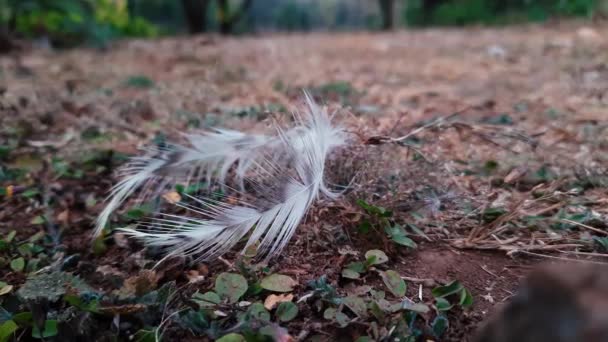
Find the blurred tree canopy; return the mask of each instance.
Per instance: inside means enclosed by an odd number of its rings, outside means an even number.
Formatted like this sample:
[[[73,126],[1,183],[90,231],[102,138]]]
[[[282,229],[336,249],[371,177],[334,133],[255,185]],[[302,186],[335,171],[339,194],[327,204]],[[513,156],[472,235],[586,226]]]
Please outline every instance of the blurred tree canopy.
[[[608,11],[608,0],[178,0],[0,0],[0,36],[9,34],[27,38],[47,38],[53,46],[62,47],[87,43],[101,45],[114,38],[135,36],[146,37],[183,32],[197,33],[213,31],[226,34],[268,31],[346,30],[359,29],[391,29],[398,26],[465,25],[474,24],[502,24],[530,21],[540,21],[557,16],[578,16],[589,17],[600,11]]]
[[[55,46],[71,46],[85,42],[100,44],[112,38],[128,36],[156,36],[159,32],[158,28],[142,18],[128,14],[127,0],[0,0],[0,22],[4,31],[15,32],[25,37],[31,38],[48,37]]]
[[[427,26],[431,25],[452,26],[458,26],[474,24],[484,24],[488,25],[517,23],[529,21],[542,21],[554,17],[578,16],[587,17],[593,16],[596,11],[600,9],[607,0],[409,0],[403,14],[404,20],[411,26]]]

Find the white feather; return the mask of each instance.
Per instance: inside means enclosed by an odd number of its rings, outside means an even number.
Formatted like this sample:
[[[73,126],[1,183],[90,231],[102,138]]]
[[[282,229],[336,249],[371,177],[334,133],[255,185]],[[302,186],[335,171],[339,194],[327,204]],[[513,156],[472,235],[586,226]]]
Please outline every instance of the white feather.
[[[98,236],[109,221],[111,214],[121,206],[123,202],[139,189],[146,189],[159,182],[164,185],[183,181],[187,183],[192,179],[202,179],[203,174],[210,185],[215,172],[219,172],[217,178],[219,183],[223,184],[228,172],[233,165],[237,165],[237,176],[242,177],[252,165],[253,161],[258,157],[258,150],[267,145],[272,144],[275,139],[260,135],[249,135],[236,131],[224,129],[216,129],[212,132],[186,135],[191,147],[173,145],[160,151],[150,150],[147,156],[133,158],[130,163],[120,170],[122,178],[113,188],[108,198],[108,202],[96,221],[96,227],[94,235]],[[143,190],[138,202],[157,195],[159,191],[163,190],[163,186],[157,186],[157,190],[150,193]]]
[[[258,191],[270,198],[251,203],[242,202],[235,204],[207,199],[196,199],[197,206],[179,204],[184,208],[199,214],[204,218],[166,214],[140,229],[120,229],[125,232],[144,241],[147,245],[163,247],[171,255],[196,255],[202,260],[209,260],[222,255],[249,234],[245,248],[258,243],[258,252],[270,258],[280,252],[286,245],[311,206],[320,193],[331,197],[336,196],[324,185],[324,174],[325,162],[330,151],[344,143],[344,133],[342,129],[332,126],[326,111],[318,107],[306,93],[308,109],[303,118],[296,116],[296,128],[286,132],[278,129],[278,137],[273,142],[273,153],[279,153],[269,157],[261,153],[247,162],[255,164],[257,178],[266,179],[264,184],[271,184],[266,188],[259,179],[245,177]]]

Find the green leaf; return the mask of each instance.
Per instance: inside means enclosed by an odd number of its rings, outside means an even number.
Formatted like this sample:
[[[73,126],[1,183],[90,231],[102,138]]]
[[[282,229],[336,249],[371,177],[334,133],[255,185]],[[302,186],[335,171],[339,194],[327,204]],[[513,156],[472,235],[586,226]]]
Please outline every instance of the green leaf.
[[[35,188],[31,188],[26,190],[20,195],[26,198],[31,198],[39,194],[41,192],[37,189]]]
[[[242,275],[234,273],[222,273],[216,278],[215,285],[215,291],[220,297],[227,298],[229,302],[234,303],[238,301],[238,299],[246,293],[248,287],[246,279]]]
[[[416,243],[407,236],[407,233],[404,228],[400,225],[389,226],[385,227],[385,231],[391,240],[396,243],[408,247],[413,248],[417,247]]]
[[[360,277],[360,273],[348,268],[344,268],[341,273],[342,277],[349,279],[359,279]]]
[[[460,293],[460,300],[459,305],[464,308],[469,308],[473,303],[473,298],[470,292],[465,288],[463,288]]]
[[[91,300],[87,301],[79,296],[70,294],[66,294],[63,298],[65,302],[83,311],[92,312],[94,313],[98,311],[97,309],[99,304],[99,300]]]
[[[105,242],[105,234],[101,234],[95,238],[92,243],[92,249],[95,255],[98,256],[103,254],[107,250],[107,246]]]
[[[367,307],[365,302],[362,298],[354,296],[348,296],[343,299],[343,304],[346,306],[358,316],[362,318],[363,318],[367,317]]]
[[[345,314],[340,311],[339,311],[335,313],[335,320],[338,324],[339,326],[343,328],[347,326],[350,322],[351,321],[349,317]]]
[[[33,314],[30,312],[23,312],[13,315],[12,320],[16,323],[21,327],[28,327],[32,325],[33,323]]]
[[[148,77],[144,75],[133,75],[135,76],[131,76],[125,81],[125,85],[130,87],[143,89],[152,88],[154,85],[154,81],[152,80]]]
[[[323,314],[324,319],[328,320],[332,320],[334,319],[337,312],[338,311],[334,308],[330,307],[325,310]]]
[[[358,226],[357,231],[362,234],[368,234],[371,229],[372,226],[369,220],[365,219],[364,218]]]
[[[385,299],[386,295],[385,291],[379,290],[381,291],[377,291],[372,289],[370,292],[370,295],[371,293],[373,299],[378,300],[380,300]]]
[[[394,242],[400,245],[401,245],[412,248],[416,248],[418,246],[417,245],[413,240],[408,237],[404,235],[395,235],[390,239]]]
[[[94,293],[96,292],[79,278],[68,273],[62,272],[55,272],[51,273],[41,273],[29,277],[25,284],[22,285],[16,293],[22,301],[35,301],[46,300],[50,302],[54,302],[60,299],[68,290],[72,293]]]
[[[385,310],[383,308],[378,302],[374,301],[370,303],[370,311],[375,318],[379,321],[383,321],[386,316]]]
[[[144,206],[140,207],[138,207],[132,208],[125,213],[126,217],[131,220],[140,220],[144,218],[145,216],[149,214],[149,209]]]
[[[398,273],[392,270],[388,270],[388,271],[380,273],[384,283],[387,287],[395,296],[400,297],[406,296],[405,295],[407,287],[405,282]]]
[[[358,273],[362,273],[366,272],[367,268],[365,264],[362,262],[353,262],[346,265],[346,268]]]
[[[0,325],[0,342],[4,342],[9,340],[12,335],[17,331],[19,327],[18,326],[15,322],[11,320],[8,320],[1,324]]]
[[[157,342],[156,335],[156,329],[152,329],[148,330],[144,329],[141,329],[136,332],[134,336],[135,342]]]
[[[392,216],[392,212],[382,207],[369,204],[363,200],[359,199],[356,202],[359,206],[365,210],[369,215],[380,217],[390,217]]]
[[[432,330],[433,334],[436,338],[440,338],[446,331],[449,325],[449,321],[446,317],[442,315],[438,315],[433,321],[431,325]]]
[[[210,326],[209,319],[213,319],[216,317],[209,315],[209,316],[205,314],[204,310],[197,310],[199,311],[191,310],[187,310],[177,318],[178,322],[180,326],[187,329],[192,331],[197,334],[204,334]]]
[[[292,302],[281,302],[277,308],[276,311],[276,315],[281,322],[287,322],[292,320],[296,317],[298,313],[298,309],[297,305]]]
[[[383,251],[379,250],[375,249],[377,250],[370,250],[365,253],[365,257],[368,264],[371,265],[376,265],[384,263],[388,261],[389,260],[387,256]]]
[[[246,340],[244,336],[236,333],[231,333],[226,335],[225,335],[220,338],[215,341],[217,342],[246,342]]]
[[[432,293],[433,297],[437,298],[440,297],[445,297],[458,293],[464,288],[462,284],[459,281],[455,280],[443,286],[439,286],[432,289],[431,293]]]
[[[447,299],[440,297],[436,298],[435,299],[435,305],[437,310],[440,311],[446,311],[450,310],[453,306]]]
[[[0,145],[0,159],[8,156],[12,150],[12,149],[10,146],[6,145]]]
[[[508,211],[503,208],[492,208],[492,207],[484,210],[482,214],[482,218],[484,222],[489,223],[494,221],[499,217],[507,213],[507,212]]]
[[[44,324],[43,330],[41,333],[39,329],[36,325],[33,326],[32,331],[32,336],[33,338],[37,338],[39,339],[52,337],[57,335],[58,331],[58,324],[57,320],[46,320]]]
[[[358,338],[354,341],[357,342],[374,342],[374,339],[370,338],[372,337],[366,336],[362,336]]]
[[[252,318],[263,322],[267,322],[270,321],[270,313],[267,311],[262,303],[254,303],[248,308],[247,313],[249,318]]]
[[[40,231],[36,233],[28,238],[28,240],[30,243],[34,243],[42,239],[46,235],[45,231]]]
[[[273,274],[266,277],[261,280],[260,286],[265,289],[270,291],[277,292],[288,292],[292,291],[297,284],[297,282],[291,278],[291,277],[279,274]]]
[[[499,165],[500,164],[496,161],[492,160],[487,160],[483,167],[484,174],[488,175],[492,173],[498,169]]]
[[[44,224],[46,220],[45,220],[44,216],[40,215],[36,216],[30,221],[31,224],[38,225]]]
[[[593,236],[592,238],[595,243],[601,248],[603,252],[608,252],[608,237],[603,237]]]
[[[419,313],[426,313],[431,310],[430,309],[426,304],[420,303],[416,303],[412,301],[409,299],[405,299],[400,305],[400,309],[408,311],[411,311]]]
[[[19,257],[19,258],[14,259],[10,262],[10,266],[13,271],[17,272],[21,272],[24,270],[25,266],[25,260],[23,257]]]
[[[10,285],[5,282],[1,281],[0,282],[0,296],[7,294],[11,292],[13,288],[13,285]]]
[[[8,243],[11,243],[16,235],[16,231],[14,230],[10,232],[9,233],[4,240],[5,241]]]
[[[210,291],[203,294],[198,293],[198,292],[193,295],[192,298],[193,301],[203,308],[213,307],[221,302],[221,298],[220,297],[217,293]]]

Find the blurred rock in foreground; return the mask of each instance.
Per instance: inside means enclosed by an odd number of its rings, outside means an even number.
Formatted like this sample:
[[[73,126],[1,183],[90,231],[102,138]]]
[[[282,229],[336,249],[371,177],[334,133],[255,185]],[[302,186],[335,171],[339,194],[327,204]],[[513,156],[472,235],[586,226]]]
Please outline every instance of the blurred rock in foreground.
[[[578,264],[556,264],[546,265],[532,272],[524,281],[517,294],[513,297],[480,328],[473,342],[533,342],[576,342],[580,341],[601,342],[608,341],[608,266],[576,263]]]

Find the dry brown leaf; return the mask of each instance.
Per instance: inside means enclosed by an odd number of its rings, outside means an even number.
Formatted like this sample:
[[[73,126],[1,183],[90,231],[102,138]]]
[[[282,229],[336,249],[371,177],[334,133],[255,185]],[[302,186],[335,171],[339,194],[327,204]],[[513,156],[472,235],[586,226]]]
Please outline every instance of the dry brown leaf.
[[[186,272],[186,276],[188,279],[189,283],[197,283],[205,279],[205,276],[200,274],[197,270],[190,270]]]
[[[282,294],[278,295],[272,294],[266,298],[264,302],[264,306],[267,310],[271,310],[276,307],[279,303],[284,302],[291,302],[293,299],[293,294]]]
[[[140,296],[157,288],[158,276],[155,271],[149,270],[141,270],[139,275],[131,277],[125,280],[123,286],[119,291],[122,295],[127,296]]]
[[[102,307],[98,309],[101,313],[105,314],[118,315],[126,315],[144,311],[147,307],[143,304],[125,304],[127,305],[111,306]]]
[[[503,179],[504,183],[509,184],[510,184],[520,179],[526,174],[528,170],[527,166],[519,166],[510,171],[508,175]]]
[[[177,203],[181,201],[181,196],[175,191],[164,193],[162,197],[168,202],[172,204],[173,204]]]
[[[57,215],[56,218],[57,221],[64,225],[67,225],[69,220],[69,210],[67,209]]]

